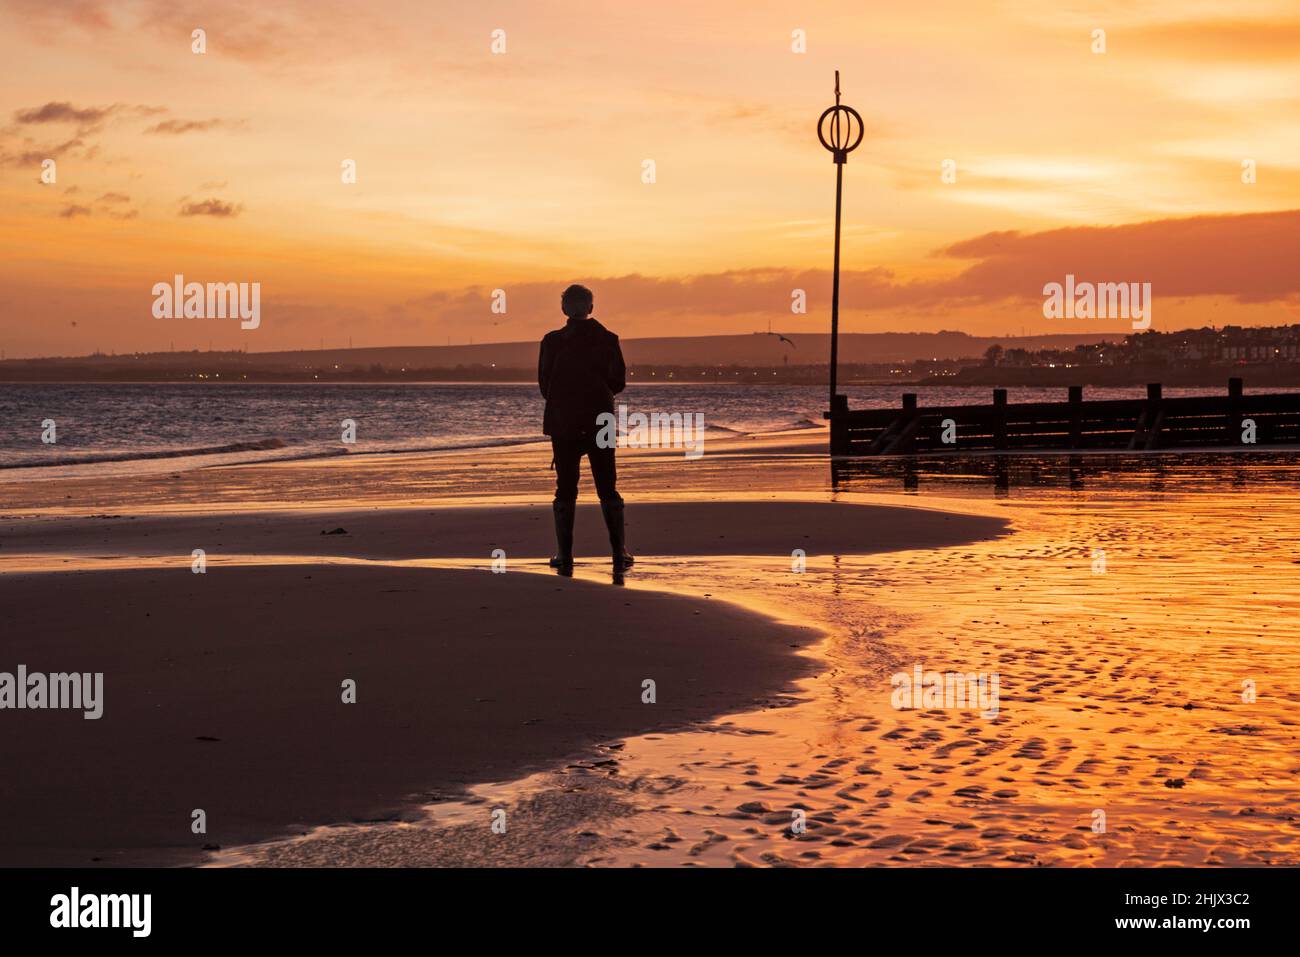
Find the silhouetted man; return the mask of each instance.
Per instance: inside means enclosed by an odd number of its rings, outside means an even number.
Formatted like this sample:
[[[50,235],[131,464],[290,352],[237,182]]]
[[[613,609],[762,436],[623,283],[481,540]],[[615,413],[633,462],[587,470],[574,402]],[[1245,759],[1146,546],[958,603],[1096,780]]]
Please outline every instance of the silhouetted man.
[[[632,564],[633,558],[625,550],[624,503],[616,488],[615,447],[602,448],[596,439],[601,430],[597,418],[603,413],[614,413],[614,396],[625,388],[625,365],[617,336],[591,317],[594,304],[592,291],[580,285],[570,285],[563,293],[561,303],[567,322],[564,328],[549,332],[541,341],[538,376],[541,393],[546,400],[543,431],[551,437],[556,475],[556,491],[553,504],[558,552],[550,564],[562,570],[571,570],[573,561],[573,533],[581,458],[587,456],[608,532],[616,571]]]

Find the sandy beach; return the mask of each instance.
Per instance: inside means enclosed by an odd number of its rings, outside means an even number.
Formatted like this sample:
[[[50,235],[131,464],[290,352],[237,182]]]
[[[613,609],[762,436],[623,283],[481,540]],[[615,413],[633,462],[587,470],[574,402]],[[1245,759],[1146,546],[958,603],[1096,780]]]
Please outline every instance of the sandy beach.
[[[324,565],[230,567],[202,576],[158,570],[70,572],[7,579],[2,611],[18,639],[5,642],[9,658],[46,671],[77,670],[105,673],[104,717],[88,722],[78,713],[15,712],[0,752],[0,762],[14,772],[0,802],[6,820],[27,822],[3,840],[4,864],[113,864],[198,859],[202,846],[247,843],[313,824],[384,819],[473,783],[513,776],[555,762],[593,742],[677,726],[772,697],[801,671],[788,652],[813,637],[807,630],[781,626],[721,602],[696,602],[526,574]],[[189,833],[194,808],[207,814],[208,831],[202,840]],[[657,703],[641,704],[643,678],[657,683]],[[342,704],[342,681],[356,681],[356,704]]]
[[[88,722],[78,713],[15,711],[7,719],[41,732],[4,736],[0,764],[24,771],[0,792],[0,812],[25,826],[5,831],[0,860],[7,864],[538,865],[1106,864],[1294,862],[1296,837],[1294,604],[1285,520],[1296,494],[1274,490],[1247,524],[1231,491],[1196,498],[1212,548],[1172,550],[1151,499],[1169,494],[1167,473],[1118,482],[1101,469],[1095,483],[1008,493],[934,473],[931,495],[902,494],[893,476],[832,487],[813,435],[733,443],[686,470],[679,457],[631,452],[622,463],[636,567],[615,586],[594,504],[581,506],[575,578],[552,574],[546,463],[539,449],[254,465],[120,479],[7,484],[0,526],[0,610],[9,626],[5,669],[103,671],[105,717]],[[895,708],[890,678],[917,669],[1000,674],[1000,712],[991,719],[968,707]],[[1250,582],[1222,579],[1223,561],[1251,554]],[[1252,628],[1234,627],[1234,602],[1252,601]],[[1109,574],[1094,574],[1094,548],[1110,552]],[[1242,680],[1262,686],[1257,702],[1242,702]],[[499,837],[488,825],[499,808],[511,823]],[[193,810],[206,812],[207,833],[190,832]],[[192,573],[193,549],[205,550],[206,574]],[[341,701],[346,679],[356,681],[356,704]],[[642,701],[645,678],[655,682],[655,703]]]
[[[0,522],[0,610],[8,624],[7,668],[105,673],[104,717],[86,722],[79,713],[24,711],[9,716],[18,731],[0,742],[0,765],[26,771],[0,793],[0,814],[27,823],[0,841],[4,864],[197,863],[210,850],[303,832],[316,825],[410,818],[421,804],[463,794],[470,784],[515,779],[624,736],[682,728],[722,714],[779,704],[817,664],[793,652],[823,637],[812,623],[775,620],[722,599],[610,585],[598,512],[582,507],[578,551],[605,582],[556,577],[544,567],[552,545],[548,506],[513,504],[168,514],[6,515]],[[630,524],[642,559],[740,556],[788,567],[793,548],[818,556],[959,544],[1003,532],[1001,520],[902,508],[815,502],[691,502],[642,503]],[[207,833],[190,832],[195,808],[206,813]],[[195,548],[206,551],[206,574],[191,571]],[[356,681],[356,704],[340,700],[346,679]],[[504,575],[490,569],[495,549],[505,551]],[[655,682],[656,702],[642,701],[646,678]]]

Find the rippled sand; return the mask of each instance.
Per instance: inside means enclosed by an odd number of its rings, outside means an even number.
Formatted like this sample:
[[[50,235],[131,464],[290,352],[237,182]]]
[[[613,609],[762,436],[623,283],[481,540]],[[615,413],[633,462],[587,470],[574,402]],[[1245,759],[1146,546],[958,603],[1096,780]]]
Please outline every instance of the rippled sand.
[[[1015,534],[972,546],[809,561],[803,575],[771,560],[712,558],[638,564],[635,586],[711,594],[824,629],[829,637],[809,652],[824,664],[790,702],[688,731],[616,741],[561,770],[475,790],[471,800],[430,806],[422,823],[320,829],[304,839],[224,853],[214,863],[303,864],[798,865],[1259,865],[1300,863],[1296,703],[1300,695],[1299,536],[1300,482],[1291,452],[1251,458],[1172,456],[1117,462],[1109,458],[980,460],[969,466],[883,463],[831,481],[824,466],[787,485],[851,500],[899,501],[902,488],[932,503],[1012,518]],[[895,710],[890,676],[918,665],[928,671],[997,672],[1001,707],[992,721],[972,709]],[[507,832],[493,835],[487,824],[494,808],[507,811]],[[627,484],[655,482],[648,467]]]

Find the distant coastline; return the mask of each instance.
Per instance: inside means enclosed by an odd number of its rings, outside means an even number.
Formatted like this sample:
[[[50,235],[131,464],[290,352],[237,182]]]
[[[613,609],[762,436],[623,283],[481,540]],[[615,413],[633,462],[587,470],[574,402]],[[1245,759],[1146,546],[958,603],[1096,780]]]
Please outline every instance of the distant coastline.
[[[1251,386],[1300,386],[1300,325],[1246,329],[1232,326],[1140,335],[1068,334],[1013,337],[977,337],[958,332],[844,334],[839,341],[839,383],[846,385],[1025,387],[1136,386],[1158,381],[1170,386],[1221,387],[1229,376],[1243,376]],[[0,360],[0,383],[183,383],[515,384],[536,382],[536,343],[529,341],[462,345],[329,349],[282,352],[206,351],[136,353]],[[750,334],[624,340],[629,384],[827,385],[829,338],[826,334]]]
[[[1141,386],[1155,381],[1171,387],[1210,387],[1221,390],[1230,377],[1243,377],[1248,387],[1300,387],[1300,364],[1234,364],[1222,363],[1183,368],[1163,366],[1137,366],[1049,368],[1037,367],[970,367],[953,376],[937,376],[918,379],[909,384],[917,386],[1059,387],[1063,389],[1072,385],[1103,387]]]
[[[170,382],[200,381],[293,382],[536,382],[537,341],[525,341],[434,346],[378,347],[267,352],[223,351],[144,352],[0,360],[0,382]],[[829,335],[791,332],[782,337],[762,334],[623,339],[623,346],[633,381],[757,379],[790,383],[825,383]],[[1014,337],[979,337],[957,332],[927,333],[853,333],[840,336],[840,370],[863,381],[897,382],[900,364],[937,361],[936,356],[974,362],[995,344],[1024,349],[1066,349],[1107,340],[1105,334],[1067,334]]]
[[[1097,387],[1138,387],[1154,381],[1172,387],[1200,387],[1221,389],[1229,377],[1244,377],[1249,387],[1300,388],[1300,367],[1259,366],[1227,366],[1196,369],[1136,368],[1016,369],[970,369],[954,375],[918,377],[858,373],[842,367],[838,381],[841,386],[895,386],[921,389],[945,387],[1024,387],[1065,388],[1073,385]],[[325,385],[514,385],[536,387],[528,369],[492,370],[476,377],[473,370],[410,370],[385,376],[341,371],[333,374],[258,372],[236,375],[191,375],[161,372],[150,377],[128,373],[95,375],[86,370],[69,368],[36,375],[11,375],[0,372],[0,386],[121,384],[288,385],[320,384]],[[629,370],[629,386],[686,386],[713,385],[757,388],[798,385],[825,387],[827,381],[825,366],[764,369],[711,369]]]

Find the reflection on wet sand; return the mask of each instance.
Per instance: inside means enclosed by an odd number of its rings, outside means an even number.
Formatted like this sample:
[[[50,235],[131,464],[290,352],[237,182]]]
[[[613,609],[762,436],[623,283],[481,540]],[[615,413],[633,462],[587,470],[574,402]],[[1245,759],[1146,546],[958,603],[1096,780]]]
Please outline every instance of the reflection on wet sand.
[[[831,488],[842,491],[862,490],[919,492],[924,481],[927,493],[943,493],[990,484],[996,497],[1009,497],[1014,489],[1024,492],[1040,489],[1100,490],[1117,478],[1127,490],[1143,485],[1152,493],[1163,492],[1172,478],[1182,490],[1294,485],[1300,478],[1300,462],[1295,451],[1263,451],[1248,453],[1198,451],[1186,452],[1118,453],[938,455],[832,459],[831,464]]]
[[[475,790],[470,800],[431,806],[422,824],[320,830],[307,839],[237,851],[219,863],[503,863],[621,865],[1263,865],[1300,863],[1295,711],[1300,687],[1300,633],[1296,592],[1300,495],[1296,459],[1286,452],[1239,457],[1206,455],[1027,457],[869,462],[869,468],[839,470],[832,497],[851,502],[897,491],[899,479],[916,496],[1013,519],[1015,535],[955,548],[809,559],[805,574],[775,574],[771,559],[657,560],[636,566],[636,585],[718,595],[787,619],[816,622],[829,637],[812,651],[826,666],[791,698],[687,732],[636,737],[602,748],[561,770]],[[894,710],[890,675],[919,667],[935,672],[997,672],[1001,707],[992,721],[973,709]],[[492,807],[508,808],[513,829],[496,844],[477,837]]]

